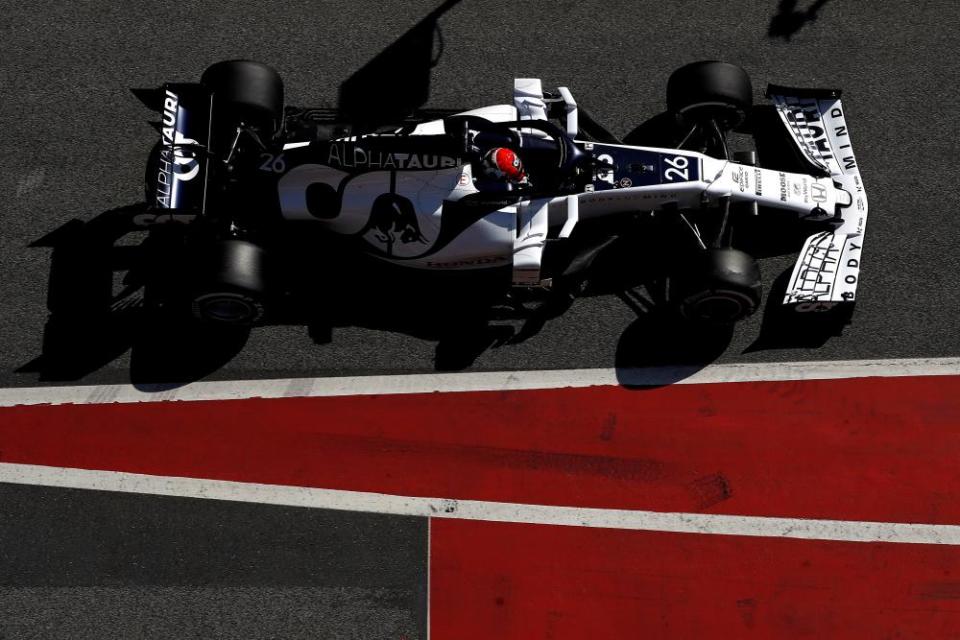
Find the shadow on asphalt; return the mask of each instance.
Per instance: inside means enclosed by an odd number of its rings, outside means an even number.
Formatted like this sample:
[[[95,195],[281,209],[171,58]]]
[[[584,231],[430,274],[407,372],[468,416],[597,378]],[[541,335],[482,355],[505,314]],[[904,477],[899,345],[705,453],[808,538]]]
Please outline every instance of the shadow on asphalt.
[[[563,314],[578,297],[617,295],[638,317],[622,334],[614,362],[626,387],[660,386],[685,378],[715,360],[729,345],[733,328],[690,326],[665,309],[665,264],[678,261],[676,246],[663,247],[663,229],[642,214],[632,214],[594,226],[582,225],[572,239],[552,246],[544,269],[556,275],[551,290],[510,291],[510,271],[435,273],[396,267],[359,255],[346,243],[289,222],[275,254],[281,256],[282,293],[270,301],[265,324],[304,326],[318,348],[333,340],[335,327],[360,327],[399,333],[437,342],[433,366],[438,371],[466,370],[485,350],[520,343],[538,334],[550,320]],[[158,311],[144,299],[145,284],[184,257],[159,255],[146,232],[134,222],[146,206],[137,204],[104,212],[87,221],[73,219],[31,245],[52,248],[47,317],[41,355],[17,369],[46,381],[76,381],[131,351],[130,380],[143,389],[158,390],[195,381],[217,371],[245,347],[250,330],[218,327],[193,321],[185,309]],[[352,124],[366,128],[419,113],[429,97],[430,73],[443,51],[437,20],[460,0],[446,1],[342,84],[338,110],[316,110],[355,116]],[[749,350],[819,345],[838,332],[845,320],[826,315],[817,318],[823,330],[809,331],[810,317],[784,313],[779,304],[787,274],[778,278],[769,297],[761,335]],[[795,252],[813,230],[792,218],[765,212],[737,231],[737,247],[759,257]],[[780,170],[803,170],[772,107],[756,107],[744,128],[756,134],[761,165]],[[661,112],[625,136],[626,143],[670,147],[682,136],[671,116]],[[384,90],[391,92],[391,101],[378,99]],[[133,92],[141,99],[150,99],[143,90]],[[655,370],[652,377],[637,370]]]
[[[139,232],[133,220],[145,210],[142,204],[107,211],[86,222],[74,219],[30,246],[52,248],[47,297],[48,317],[44,328],[42,354],[20,367],[17,372],[37,374],[42,381],[67,381],[78,380],[131,350],[131,379],[136,382],[182,382],[202,378],[226,364],[245,344],[248,331],[232,329],[224,331],[196,323],[178,322],[166,316],[144,314],[142,276],[145,257],[144,244],[131,244],[125,239]]]
[[[801,10],[797,8],[798,0],[780,0],[776,13],[772,18],[768,30],[768,37],[773,38],[782,38],[788,41],[806,25],[817,20],[819,11],[830,0],[816,0],[806,8]]]
[[[338,110],[340,121],[364,128],[371,128],[405,118],[428,101],[430,94],[431,72],[443,55],[444,39],[438,20],[462,0],[447,0],[353,74],[340,85]]]
[[[761,330],[757,338],[743,353],[749,353],[774,349],[815,349],[821,347],[832,337],[840,336],[845,326],[851,322],[855,304],[845,304],[829,311],[819,312],[798,313],[789,307],[785,307],[782,302],[792,271],[792,266],[777,277],[768,288]]]
[[[686,322],[672,314],[656,309],[651,310],[637,317],[625,330],[618,343],[615,363],[618,381],[622,386],[633,389],[651,389],[669,385],[691,376],[711,363],[725,351],[731,340],[735,329],[731,326],[704,326]]]
[[[350,244],[289,222],[281,243],[283,294],[273,299],[265,324],[303,326],[319,348],[332,341],[337,327],[360,327],[399,333],[437,342],[433,365],[437,371],[466,370],[485,350],[521,343],[537,334],[552,319],[564,314],[577,297],[616,295],[638,315],[620,338],[615,363],[625,387],[661,386],[685,378],[715,360],[729,345],[733,329],[690,326],[665,310],[665,265],[676,260],[676,248],[657,241],[667,232],[638,215],[610,220],[609,226],[581,227],[575,244],[553,245],[545,268],[560,275],[551,290],[509,291],[510,271],[439,273],[405,269],[359,255]],[[214,373],[243,349],[250,332],[194,322],[184,313],[148,312],[144,299],[144,282],[178,261],[176,256],[158,256],[134,221],[145,207],[142,203],[104,212],[87,221],[71,220],[32,245],[52,248],[48,293],[49,311],[41,355],[17,369],[46,381],[68,381],[81,379],[131,350],[130,381],[144,389],[156,390],[188,383]],[[779,305],[789,273],[784,273],[769,288],[761,335],[748,351],[821,346],[831,335],[837,335],[849,318],[831,314],[794,314]],[[737,230],[737,247],[759,257],[795,252],[813,229],[791,217],[765,212]],[[771,109],[757,107],[750,123],[764,144],[757,145],[762,165],[782,170],[798,170],[797,160],[775,143],[779,128]],[[664,144],[664,114],[659,114],[627,136],[635,144]]]
[[[645,260],[637,261],[636,231],[621,228],[619,236],[597,231],[595,238],[586,237],[573,251],[556,250],[548,267],[569,273],[554,289],[511,291],[509,270],[500,269],[481,272],[435,273],[396,267],[356,253],[350,245],[300,227],[292,227],[276,245],[283,291],[270,299],[264,324],[303,326],[318,348],[332,341],[336,327],[358,327],[401,333],[437,343],[433,365],[437,371],[465,370],[487,349],[520,343],[536,335],[552,319],[564,313],[576,298],[616,293],[642,318],[625,335],[617,365],[636,366],[669,360],[675,327],[666,318],[653,333],[641,328],[660,321],[659,301],[643,293],[646,288],[656,289],[658,278],[654,248],[644,252]],[[148,306],[144,295],[151,278],[173,274],[176,255],[160,254],[134,221],[146,210],[142,204],[106,211],[88,221],[72,220],[31,245],[52,249],[48,289],[48,311],[41,355],[20,367],[17,372],[36,374],[42,381],[69,381],[83,378],[130,350],[130,381],[144,389],[159,390],[203,378],[226,364],[245,346],[250,330],[196,322],[189,317],[186,305],[171,311]],[[709,357],[689,358],[706,364],[722,352],[725,344],[708,348]],[[676,337],[688,351],[702,343],[680,334]],[[653,349],[648,357],[641,356],[645,348]],[[315,274],[337,274],[326,278]]]
[[[625,387],[656,387],[686,378],[718,358],[730,343],[734,327],[708,327],[686,323],[671,312],[661,294],[666,259],[655,246],[643,245],[643,236],[657,238],[642,226],[628,226],[613,236],[598,232],[594,242],[584,238],[577,251],[566,256],[560,247],[552,259],[572,274],[551,290],[510,291],[508,269],[474,273],[434,273],[400,268],[359,255],[319,234],[295,228],[282,243],[283,292],[270,301],[266,325],[302,326],[319,349],[333,341],[337,327],[358,327],[405,334],[436,343],[433,367],[439,371],[466,370],[486,350],[521,343],[537,334],[550,320],[563,314],[578,297],[615,295],[637,315],[620,337],[614,363]],[[133,222],[144,209],[142,204],[103,212],[87,222],[72,220],[32,245],[52,248],[48,293],[48,310],[41,355],[17,369],[46,381],[77,381],[130,350],[130,380],[141,389],[157,391],[195,381],[217,371],[244,348],[250,330],[192,321],[185,306],[175,313],[146,307],[143,285],[171,259],[156,255]],[[788,272],[776,280],[769,294],[761,334],[749,351],[820,346],[844,325],[830,314],[802,315],[784,312],[780,304]]]

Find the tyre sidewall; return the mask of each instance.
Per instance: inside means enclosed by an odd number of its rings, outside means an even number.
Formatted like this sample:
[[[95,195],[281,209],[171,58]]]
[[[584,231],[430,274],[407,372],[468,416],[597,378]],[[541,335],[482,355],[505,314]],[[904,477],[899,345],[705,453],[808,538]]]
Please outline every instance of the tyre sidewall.
[[[746,72],[736,65],[715,61],[704,61],[690,64],[675,71],[669,78],[667,88],[667,100],[668,110],[674,113],[682,120],[690,122],[701,120],[716,119],[729,128],[743,121],[752,106],[753,98],[752,82]]]
[[[273,134],[282,117],[284,93],[282,79],[275,70],[264,64],[248,60],[228,60],[211,65],[202,75],[201,82],[213,95],[215,112],[229,120],[240,121],[266,129]]]
[[[759,307],[762,296],[762,283],[758,265],[753,257],[741,251],[728,249],[710,249],[699,254],[675,280],[673,298],[681,314],[690,320],[724,324],[733,323],[752,315]],[[728,305],[731,310],[722,317],[715,317],[717,305]],[[714,306],[714,314],[708,311],[710,306]]]
[[[228,239],[211,242],[205,242],[194,247],[192,260],[194,284],[191,295],[191,310],[195,318],[211,322],[229,324],[252,324],[261,319],[265,313],[264,300],[267,289],[266,261],[264,249],[253,242],[237,239]],[[248,310],[235,320],[218,317],[211,308],[218,303],[225,305],[235,304],[238,309],[245,306]]]

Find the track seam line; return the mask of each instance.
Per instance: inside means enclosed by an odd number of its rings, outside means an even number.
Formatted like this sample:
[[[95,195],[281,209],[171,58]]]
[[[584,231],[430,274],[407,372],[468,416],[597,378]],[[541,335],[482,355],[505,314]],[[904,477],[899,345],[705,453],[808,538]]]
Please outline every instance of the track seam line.
[[[433,517],[427,517],[427,569],[426,588],[427,592],[426,613],[426,640],[430,640],[431,636],[431,604],[432,594],[431,589],[432,553],[432,527]]]
[[[900,523],[667,512],[527,504],[396,495],[306,487],[166,476],[9,463],[0,463],[0,483],[4,483],[206,499],[406,516],[499,522],[666,532],[870,543],[879,542],[960,546],[960,525]]]
[[[899,359],[735,364],[638,368],[623,368],[479,372],[229,381],[200,381],[172,388],[168,385],[97,385],[0,388],[0,407],[47,404],[100,404],[175,401],[237,400],[259,398],[334,397],[341,396],[536,390],[606,386],[649,386],[848,379],[853,378],[953,376],[960,375],[960,358],[929,358],[925,359]]]

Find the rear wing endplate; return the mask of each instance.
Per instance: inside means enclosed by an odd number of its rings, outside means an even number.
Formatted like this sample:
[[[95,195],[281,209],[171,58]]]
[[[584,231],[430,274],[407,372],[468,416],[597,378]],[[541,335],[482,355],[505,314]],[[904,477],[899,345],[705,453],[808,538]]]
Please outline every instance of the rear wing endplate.
[[[199,85],[183,84],[166,84],[162,88],[160,139],[155,176],[149,176],[154,187],[149,204],[158,209],[170,209],[189,210],[202,213],[205,207],[208,161],[206,150],[209,145],[211,98],[209,93]]]

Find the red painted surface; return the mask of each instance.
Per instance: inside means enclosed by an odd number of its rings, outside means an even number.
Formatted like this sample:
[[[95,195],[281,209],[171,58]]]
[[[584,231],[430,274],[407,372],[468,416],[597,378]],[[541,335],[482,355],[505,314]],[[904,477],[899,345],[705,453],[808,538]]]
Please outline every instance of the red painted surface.
[[[431,639],[436,640],[504,639],[743,638],[960,638],[960,548],[930,545],[874,544],[605,530],[531,525],[435,520],[431,528]]]
[[[0,461],[452,498],[673,511],[955,524],[960,522],[960,378],[928,377],[797,382],[682,385],[646,390],[606,388],[384,396],[21,407],[0,409]],[[960,637],[960,547],[872,544],[588,529],[439,520],[432,523],[431,606],[433,639],[457,638],[808,637]]]
[[[674,511],[960,524],[960,378],[928,377],[795,382],[683,385],[636,391],[615,387],[504,392],[94,405],[31,406],[0,409],[0,461],[467,499]]]

